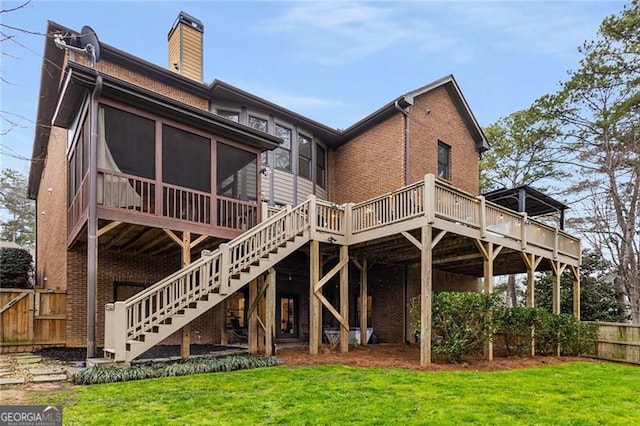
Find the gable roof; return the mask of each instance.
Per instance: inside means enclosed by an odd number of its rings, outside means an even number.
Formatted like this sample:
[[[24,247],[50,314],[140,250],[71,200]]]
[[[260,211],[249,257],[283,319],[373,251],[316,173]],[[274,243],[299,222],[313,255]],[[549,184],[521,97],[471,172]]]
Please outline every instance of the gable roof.
[[[398,112],[396,105],[409,106],[413,104],[413,98],[442,87],[446,88],[475,142],[477,152],[484,152],[490,147],[481,128],[470,109],[453,75],[449,75],[396,98],[344,130],[335,129],[217,79],[210,84],[201,83],[101,42],[101,55],[102,59],[143,74],[150,78],[207,99],[230,100],[238,101],[264,109],[274,111],[291,122],[309,129],[330,148],[337,148],[370,129]],[[40,93],[32,155],[32,162],[29,178],[28,194],[32,199],[36,196],[47,150],[50,128],[56,104],[59,87],[63,70],[65,52],[55,46],[52,37],[46,37],[40,85]],[[78,36],[77,32],[54,22],[48,21],[47,34],[60,33]]]

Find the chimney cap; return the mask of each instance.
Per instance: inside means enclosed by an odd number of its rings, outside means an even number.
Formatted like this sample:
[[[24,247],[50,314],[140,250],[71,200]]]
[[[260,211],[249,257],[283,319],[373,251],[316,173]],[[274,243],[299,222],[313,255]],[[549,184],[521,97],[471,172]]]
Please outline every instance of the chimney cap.
[[[198,19],[190,15],[183,11],[181,11],[175,21],[169,33],[169,37],[175,29],[180,22],[202,33],[204,32],[204,26],[202,22]]]

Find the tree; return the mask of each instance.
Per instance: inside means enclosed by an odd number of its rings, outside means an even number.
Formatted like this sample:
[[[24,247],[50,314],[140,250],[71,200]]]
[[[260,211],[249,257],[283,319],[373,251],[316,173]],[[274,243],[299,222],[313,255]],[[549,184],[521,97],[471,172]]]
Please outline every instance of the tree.
[[[33,261],[32,256],[27,250],[18,248],[0,248],[0,287],[5,288],[33,288],[32,276],[33,272]]]
[[[612,266],[597,250],[583,251],[583,263],[580,271],[581,291],[580,297],[581,311],[580,320],[591,321],[598,321],[619,322],[627,319],[626,306],[620,304],[614,287],[610,281]],[[548,311],[552,311],[553,289],[553,276],[551,272],[546,272],[538,275],[535,287],[535,295],[536,307],[543,308]],[[573,302],[572,279],[564,273],[561,277],[561,313],[573,313]]]
[[[480,172],[481,188],[483,192],[506,187],[511,188],[527,185],[536,186],[538,190],[544,191],[548,189],[545,184],[552,179],[560,179],[565,177],[565,172],[552,160],[555,153],[555,145],[552,143],[557,135],[557,129],[550,123],[544,121],[540,110],[535,107],[531,107],[527,110],[518,111],[500,120],[484,129],[485,134],[491,145],[491,149],[482,156],[480,163]],[[517,305],[516,281],[516,275],[509,275],[507,282],[507,304],[512,307]]]
[[[597,40],[584,43],[580,50],[583,56],[578,69],[569,73],[569,78],[556,94],[542,97],[535,105],[544,113],[546,121],[561,130],[559,141],[562,147],[556,158],[573,169],[572,181],[568,191],[582,208],[581,218],[570,223],[579,230],[590,246],[599,248],[612,263],[618,292],[622,296],[620,302],[628,301],[632,320],[640,324],[640,2],[634,0],[618,15],[613,15],[605,19],[600,27]]]
[[[0,236],[3,240],[12,241],[25,246],[34,246],[34,240],[35,207],[33,201],[27,198],[27,179],[24,175],[17,171],[12,169],[3,169],[0,175],[0,209],[3,214],[0,223]]]
[[[552,160],[556,150],[554,142],[558,131],[552,124],[544,121],[540,110],[534,106],[526,110],[519,111],[501,119],[484,129],[485,134],[491,146],[490,150],[483,154],[480,163],[480,178],[481,190],[485,192],[506,187],[510,188],[525,185],[535,186],[540,190],[547,190],[545,184],[552,179],[560,179],[567,174]]]

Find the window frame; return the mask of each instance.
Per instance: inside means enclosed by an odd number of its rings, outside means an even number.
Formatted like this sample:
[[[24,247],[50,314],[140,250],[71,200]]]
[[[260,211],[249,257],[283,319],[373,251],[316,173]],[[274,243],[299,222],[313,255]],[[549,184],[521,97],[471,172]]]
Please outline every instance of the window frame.
[[[452,170],[452,166],[451,155],[452,147],[444,142],[438,139],[437,152],[437,174],[438,178],[448,181],[451,181]],[[442,162],[441,153],[441,149],[447,150],[446,151],[447,156],[446,163]],[[441,171],[441,167],[443,167],[442,174]]]
[[[298,147],[298,176],[313,182],[313,150],[314,140],[312,136],[307,136],[302,132],[298,131],[297,139]],[[308,156],[304,156],[300,148],[301,146],[301,139],[307,140],[309,145],[308,152]],[[306,176],[301,173],[301,159],[307,160],[308,166],[308,171]]]
[[[324,146],[316,142],[315,147],[315,157],[314,161],[315,165],[315,184],[322,189],[325,190],[327,189],[327,161],[328,149]],[[320,156],[319,153],[322,149],[324,159],[323,164],[319,163]]]
[[[276,122],[274,132],[275,132],[275,136],[280,137],[278,134],[278,128],[286,129],[290,134],[288,148],[283,147],[282,144],[277,147],[273,150],[275,158],[274,165],[275,169],[291,173],[293,172],[292,155],[292,148],[294,132],[294,126],[290,126],[284,123]],[[278,158],[278,153],[284,152],[282,151],[286,151],[288,155],[288,168],[283,168],[278,166],[277,162]]]

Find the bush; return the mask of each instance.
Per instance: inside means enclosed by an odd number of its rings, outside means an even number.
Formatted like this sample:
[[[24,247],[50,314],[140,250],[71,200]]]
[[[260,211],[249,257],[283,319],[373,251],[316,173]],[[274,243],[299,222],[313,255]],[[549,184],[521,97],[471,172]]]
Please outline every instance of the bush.
[[[591,352],[597,337],[598,324],[590,323],[582,323],[570,314],[552,314],[545,310],[539,310],[535,328],[536,349],[542,355],[554,355],[559,347],[561,355],[573,356],[577,356]]]
[[[33,287],[31,279],[33,269],[32,264],[33,261],[32,256],[27,250],[19,248],[0,248],[0,287],[5,288],[21,288],[25,289]]]
[[[227,357],[209,357],[193,358],[172,363],[139,364],[124,367],[111,365],[107,366],[96,366],[90,367],[74,375],[72,380],[77,384],[97,384],[165,377],[189,375],[193,374],[232,371],[242,369],[259,368],[280,365],[280,360],[275,357],[229,356]]]
[[[433,302],[432,336],[434,352],[446,355],[450,362],[460,362],[463,357],[483,347],[490,339],[495,330],[493,318],[493,311],[499,304],[499,296],[494,294],[474,293],[463,293],[443,292],[436,295]]]
[[[496,310],[494,314],[494,318],[496,327],[496,340],[504,346],[507,357],[514,355],[522,355],[528,352],[531,346],[531,329],[536,323],[540,314],[540,309],[520,307],[507,308],[503,307]]]

